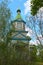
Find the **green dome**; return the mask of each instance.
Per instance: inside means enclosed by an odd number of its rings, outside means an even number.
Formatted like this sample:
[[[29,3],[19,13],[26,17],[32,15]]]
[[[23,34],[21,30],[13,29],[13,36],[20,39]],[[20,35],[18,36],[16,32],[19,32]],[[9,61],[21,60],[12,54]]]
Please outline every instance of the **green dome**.
[[[21,15],[19,14],[17,14],[16,19],[22,19]]]
[[[17,13],[16,19],[22,19],[21,14],[21,10],[19,9],[18,8]]]

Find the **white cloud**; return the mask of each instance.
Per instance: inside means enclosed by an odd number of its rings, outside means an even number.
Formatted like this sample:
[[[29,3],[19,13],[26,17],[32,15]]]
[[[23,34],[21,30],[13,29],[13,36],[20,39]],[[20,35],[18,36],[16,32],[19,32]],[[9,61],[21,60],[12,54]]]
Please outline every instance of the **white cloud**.
[[[42,35],[38,35],[38,37],[42,44],[43,44],[43,39]]]
[[[42,22],[43,20],[43,7],[41,7],[38,12],[37,14],[39,18],[39,20],[40,18]]]
[[[31,9],[31,6],[30,8],[31,4],[31,2],[30,4],[31,0],[27,0],[24,4],[25,10],[24,11],[26,15]]]
[[[39,10],[39,11],[43,12],[43,8],[42,6]]]
[[[29,44],[32,45],[37,45],[41,43],[37,40],[33,40],[35,41],[31,40]]]
[[[36,41],[31,40],[29,44],[32,45],[37,45],[36,42]]]
[[[25,29],[27,32],[28,30],[27,36],[32,36],[33,32],[30,28],[26,26]]]
[[[30,28],[26,26],[25,29],[27,32],[28,30],[27,36],[28,36],[32,37],[34,33]],[[40,44],[39,40],[33,39],[35,40],[32,39],[29,44],[32,45],[36,45]],[[40,36],[41,38],[41,35]]]

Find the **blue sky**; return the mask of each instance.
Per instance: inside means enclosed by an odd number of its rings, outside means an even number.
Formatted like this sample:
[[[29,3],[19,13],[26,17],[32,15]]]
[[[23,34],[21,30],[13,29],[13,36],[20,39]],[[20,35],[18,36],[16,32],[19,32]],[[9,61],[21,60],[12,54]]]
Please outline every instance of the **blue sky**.
[[[12,19],[16,19],[15,18],[17,14],[16,12],[18,8],[19,9],[21,10],[21,15],[24,20],[27,20],[25,19],[27,15],[30,15],[30,1],[32,0],[8,0],[9,2],[9,7],[11,11],[12,15]],[[0,2],[2,1],[6,1],[4,0],[0,0]]]
[[[12,19],[14,20],[17,14],[16,12],[18,8],[19,9],[21,10],[21,15],[24,20],[25,20],[27,19],[25,19],[28,14],[30,17],[31,13],[30,14],[31,10],[30,12],[31,8],[31,6],[30,8],[31,2],[30,4],[31,0],[9,0],[10,4],[9,2],[9,7],[11,11],[12,15]],[[32,34],[32,30],[28,28],[30,27],[26,27],[27,31],[31,32],[27,34],[29,35],[27,36],[31,36]],[[27,20],[26,22],[28,24]],[[0,0],[1,1],[3,0]],[[4,0],[4,1],[5,1],[6,0]]]
[[[17,13],[16,12],[18,8],[21,9],[21,14],[23,19],[25,20],[25,16],[28,14],[30,14],[30,0],[10,0],[10,2],[9,6],[13,15],[13,19],[14,19]]]
[[[7,0],[11,3],[9,3],[9,7],[11,11],[12,15],[12,19],[14,20],[17,14],[16,12],[18,8],[19,9],[21,10],[21,15],[23,19],[26,20],[25,18],[27,17],[25,16],[31,16],[31,6],[30,8],[31,4],[31,2],[30,4],[31,0]],[[26,27],[27,31],[31,33],[28,33],[28,36],[33,35],[35,34],[33,34],[34,30],[33,32],[29,27]],[[31,36],[32,38],[32,44],[34,39],[34,43],[36,43],[36,41],[34,37],[35,36]],[[28,24],[27,20],[26,23]],[[1,0],[0,0],[1,3],[2,0]],[[6,0],[3,0],[4,1]],[[29,25],[30,25],[30,24],[29,23]]]

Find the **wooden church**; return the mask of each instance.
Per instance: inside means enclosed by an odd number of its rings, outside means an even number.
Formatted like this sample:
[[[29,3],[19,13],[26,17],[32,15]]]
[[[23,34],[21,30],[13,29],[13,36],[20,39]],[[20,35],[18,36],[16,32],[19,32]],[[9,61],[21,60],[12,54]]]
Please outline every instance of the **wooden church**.
[[[11,31],[12,29],[11,36],[11,43],[16,44],[16,43],[19,44],[21,43],[21,45],[25,44],[26,45],[30,43],[28,42],[32,39],[31,38],[26,36],[28,32],[29,31],[25,31],[25,26],[26,22],[22,19],[21,14],[21,10],[19,8],[17,11],[17,15],[15,20],[12,21],[11,26]]]

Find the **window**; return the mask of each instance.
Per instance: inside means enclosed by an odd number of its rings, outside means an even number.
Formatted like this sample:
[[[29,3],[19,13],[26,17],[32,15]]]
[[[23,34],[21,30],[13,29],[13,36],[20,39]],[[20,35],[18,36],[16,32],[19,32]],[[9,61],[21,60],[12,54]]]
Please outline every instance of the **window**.
[[[17,29],[21,30],[22,28],[22,22],[17,22]]]

